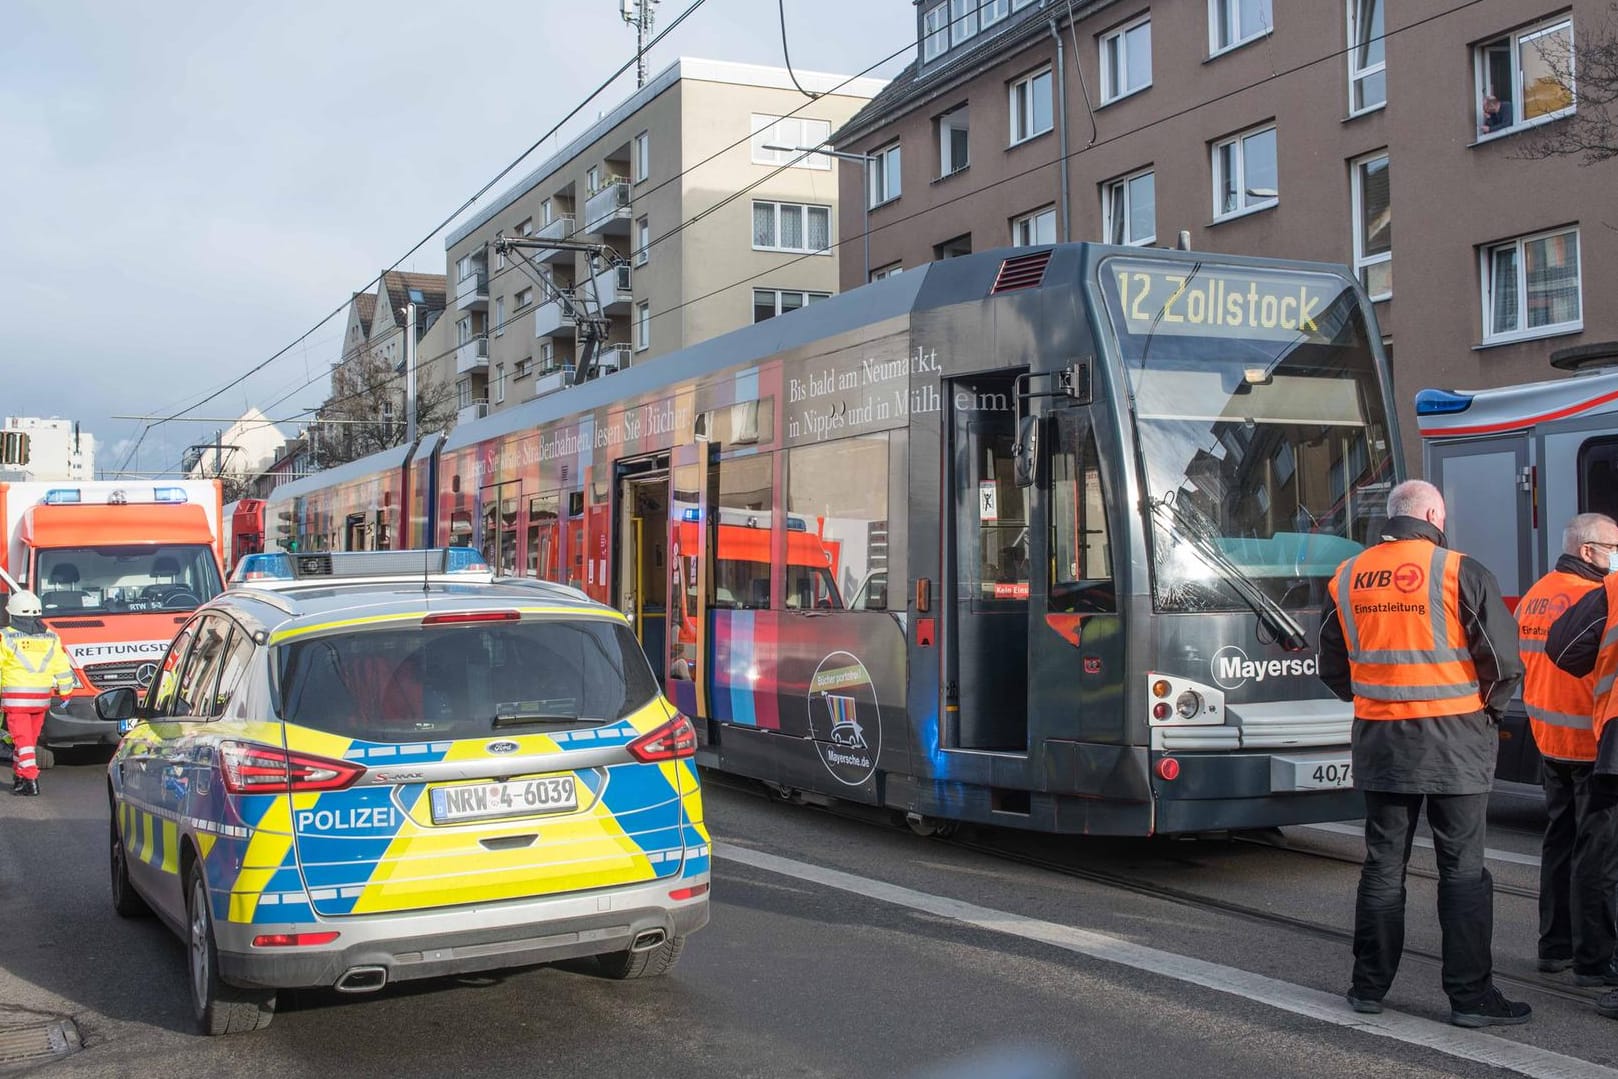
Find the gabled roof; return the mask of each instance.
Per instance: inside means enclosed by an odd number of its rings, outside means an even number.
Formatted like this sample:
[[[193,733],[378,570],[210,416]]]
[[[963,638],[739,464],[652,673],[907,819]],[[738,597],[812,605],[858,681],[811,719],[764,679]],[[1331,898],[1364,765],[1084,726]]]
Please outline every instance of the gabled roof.
[[[376,297],[373,293],[353,293],[351,302],[358,320],[362,338],[368,338],[374,313]]]
[[[388,307],[395,324],[402,324],[402,317],[399,313],[406,304],[414,302],[418,308],[418,320],[425,310],[443,310],[447,305],[447,276],[442,274],[415,273],[399,271],[388,271],[383,274],[379,294],[385,289],[387,294]]]

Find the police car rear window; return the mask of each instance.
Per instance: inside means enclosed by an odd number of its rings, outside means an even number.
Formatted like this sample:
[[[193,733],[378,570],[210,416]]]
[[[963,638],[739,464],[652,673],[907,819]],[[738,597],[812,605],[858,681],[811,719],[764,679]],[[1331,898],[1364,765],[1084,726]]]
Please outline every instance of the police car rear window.
[[[280,714],[285,721],[342,736],[380,742],[486,737],[492,732],[531,733],[590,726],[622,719],[653,700],[659,689],[640,646],[627,627],[603,620],[495,622],[424,627],[364,629],[309,638],[282,646],[278,653]]]

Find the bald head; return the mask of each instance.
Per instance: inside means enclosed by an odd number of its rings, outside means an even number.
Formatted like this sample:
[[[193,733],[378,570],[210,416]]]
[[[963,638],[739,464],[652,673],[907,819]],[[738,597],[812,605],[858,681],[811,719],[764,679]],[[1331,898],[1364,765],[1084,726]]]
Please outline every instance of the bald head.
[[[1445,513],[1445,504],[1442,494],[1435,485],[1423,480],[1408,480],[1394,487],[1388,496],[1387,514],[1390,518],[1402,516],[1425,520],[1442,530]]]

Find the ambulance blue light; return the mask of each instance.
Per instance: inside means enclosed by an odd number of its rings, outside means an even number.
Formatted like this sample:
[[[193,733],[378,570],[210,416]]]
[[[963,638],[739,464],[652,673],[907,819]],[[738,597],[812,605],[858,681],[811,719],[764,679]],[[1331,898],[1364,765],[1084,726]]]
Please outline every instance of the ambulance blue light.
[[[696,508],[686,508],[683,513],[683,520],[690,522],[696,522],[700,521],[700,511]]]
[[[80,489],[74,488],[55,488],[47,491],[42,501],[46,505],[79,504],[82,500],[82,493]]]
[[[786,523],[786,527],[788,531],[795,531],[802,532],[807,531],[806,523],[801,517],[789,516]]]
[[[159,487],[154,489],[154,499],[160,503],[184,503],[188,501],[187,496],[183,488],[175,487]]]
[[[1416,394],[1415,405],[1417,415],[1442,415],[1460,413],[1468,410],[1474,399],[1472,395],[1437,389],[1423,389]]]

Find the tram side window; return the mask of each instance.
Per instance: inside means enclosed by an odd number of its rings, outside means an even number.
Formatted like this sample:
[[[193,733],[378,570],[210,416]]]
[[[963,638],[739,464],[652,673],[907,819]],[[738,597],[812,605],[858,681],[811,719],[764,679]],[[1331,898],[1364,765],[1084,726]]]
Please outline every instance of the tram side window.
[[[714,606],[719,609],[769,609],[771,605],[771,539],[773,523],[773,455],[761,454],[727,458],[716,464],[718,501],[714,594]]]
[[[560,492],[551,492],[530,499],[527,530],[526,565],[528,576],[553,581],[560,579],[560,566],[558,561]]]
[[[1580,448],[1578,459],[1579,489],[1579,512],[1584,513],[1595,512],[1618,518],[1618,438],[1589,439]]]
[[[787,573],[785,606],[789,609],[829,609],[885,610],[887,606],[888,543],[888,435],[883,433],[795,448],[788,453],[787,502]]]
[[[1056,442],[1051,459],[1052,504],[1051,519],[1051,546],[1053,566],[1050,606],[1053,611],[1076,613],[1111,612],[1117,610],[1111,563],[1110,539],[1096,438],[1087,418],[1066,412],[1059,417]]]

